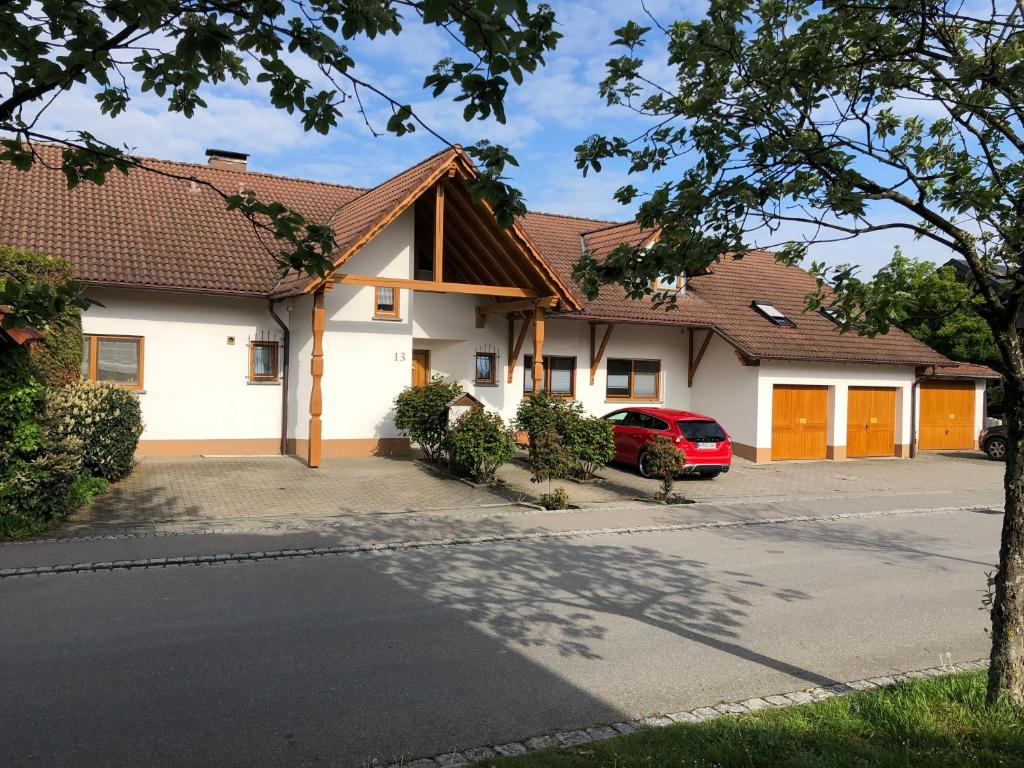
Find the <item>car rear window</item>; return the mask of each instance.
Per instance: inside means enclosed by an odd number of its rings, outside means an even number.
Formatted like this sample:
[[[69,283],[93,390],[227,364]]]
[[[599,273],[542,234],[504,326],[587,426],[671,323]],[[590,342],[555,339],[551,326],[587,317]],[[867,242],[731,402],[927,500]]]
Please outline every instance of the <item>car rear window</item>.
[[[678,421],[678,425],[685,438],[691,442],[706,441],[720,441],[725,439],[726,435],[724,431],[718,423],[714,421]]]

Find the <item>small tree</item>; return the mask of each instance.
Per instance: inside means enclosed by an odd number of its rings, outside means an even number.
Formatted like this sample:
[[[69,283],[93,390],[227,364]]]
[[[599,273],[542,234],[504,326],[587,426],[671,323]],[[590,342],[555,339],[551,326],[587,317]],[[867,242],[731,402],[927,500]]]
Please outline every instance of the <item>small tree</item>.
[[[419,387],[408,387],[399,394],[394,401],[395,409],[394,424],[401,433],[417,443],[428,461],[436,462],[442,454],[444,443],[449,431],[448,414],[448,403],[465,392],[459,383],[446,380],[440,376],[434,376],[426,385]]]
[[[581,479],[589,479],[594,477],[599,468],[603,467],[613,460],[615,454],[613,426],[603,419],[594,417],[577,417],[569,423],[571,427],[568,438],[577,476]]]
[[[569,422],[573,419],[581,418],[583,413],[582,405],[575,401],[569,401],[545,391],[533,392],[522,400],[517,410],[515,424],[517,429],[527,432],[530,437],[530,450],[533,451],[534,438],[549,426],[553,426],[564,439],[570,430]]]
[[[497,468],[511,459],[515,452],[515,436],[498,414],[489,413],[481,407],[475,407],[459,418],[450,430],[445,445],[452,467],[465,472],[476,482],[490,482],[494,480]]]
[[[558,488],[552,493],[551,480],[567,479],[573,471],[575,464],[562,437],[553,425],[549,424],[531,437],[530,465],[531,469],[531,481],[539,483],[546,481],[548,485],[548,492],[539,498],[541,505],[549,509],[559,509],[568,507],[568,495],[563,488]]]
[[[645,449],[649,469],[651,476],[661,481],[660,489],[654,498],[663,503],[667,503],[672,495],[676,475],[682,471],[685,461],[682,453],[670,438],[663,436],[655,436]]]

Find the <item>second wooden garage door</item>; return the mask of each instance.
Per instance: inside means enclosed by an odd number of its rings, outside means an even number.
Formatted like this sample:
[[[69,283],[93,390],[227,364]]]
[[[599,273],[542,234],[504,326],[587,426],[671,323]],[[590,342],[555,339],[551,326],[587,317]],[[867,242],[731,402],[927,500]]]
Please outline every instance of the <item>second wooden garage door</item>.
[[[828,398],[827,386],[816,386],[776,385],[773,389],[772,440],[771,460],[804,459],[824,459],[826,455]]]
[[[891,388],[863,387],[851,387],[848,391],[847,457],[892,456],[895,452],[896,390]]]
[[[920,450],[974,449],[974,412],[975,394],[974,381],[922,382],[920,389],[920,416],[918,446]]]

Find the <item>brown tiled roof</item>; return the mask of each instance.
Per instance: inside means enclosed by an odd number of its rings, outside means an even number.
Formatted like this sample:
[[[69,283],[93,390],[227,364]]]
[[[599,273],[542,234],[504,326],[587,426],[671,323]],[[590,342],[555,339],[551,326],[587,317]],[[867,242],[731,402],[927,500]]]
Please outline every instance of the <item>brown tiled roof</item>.
[[[342,261],[457,157],[458,150],[446,149],[370,190],[201,165],[140,158],[154,172],[111,173],[103,186],[86,184],[69,191],[59,170],[60,149],[40,146],[43,161],[26,173],[0,162],[0,242],[70,260],[78,278],[90,283],[261,296],[292,294],[310,285],[308,279],[293,274],[280,281],[273,257],[274,243],[262,241],[242,215],[227,211],[220,196],[199,182],[207,182],[229,195],[248,188],[265,200],[277,200],[318,222],[334,224]],[[648,300],[630,301],[619,286],[608,286],[575,317],[712,328],[748,355],[754,358],[927,365],[949,364],[947,359],[897,329],[874,339],[839,333],[832,322],[817,313],[802,314],[804,296],[815,287],[813,278],[802,270],[779,265],[770,253],[753,252],[740,261],[725,257],[709,274],[688,278],[686,292],[673,312],[653,308]],[[647,237],[636,224],[531,212],[520,223],[524,233],[576,299],[583,298],[571,280],[572,269],[585,247],[602,255],[621,243],[636,245]],[[770,300],[796,323],[796,328],[776,327],[749,306],[754,299]]]
[[[636,221],[612,224],[589,232],[582,233],[583,240],[588,250],[594,258],[601,258],[606,256],[619,245],[624,244],[634,247],[642,245],[651,239],[654,233],[641,227]]]
[[[752,358],[911,365],[941,365],[949,360],[896,328],[873,339],[850,333],[841,334],[831,321],[817,312],[802,313],[805,296],[817,287],[814,278],[804,270],[779,264],[771,253],[756,250],[738,261],[727,256],[712,266],[711,273],[687,278],[686,291],[673,310],[653,307],[649,299],[630,300],[621,286],[608,284],[577,316],[584,318],[712,328]],[[579,236],[595,223],[539,213],[527,216],[528,230],[546,257],[565,275],[571,275],[572,265],[580,254]],[[749,306],[754,299],[770,301],[796,324],[793,328],[776,326]],[[636,245],[639,228],[606,226],[599,231],[627,236],[621,241]],[[603,236],[598,245],[607,252],[620,243]],[[577,252],[571,253],[572,231],[576,231]],[[594,235],[586,234],[588,244]]]
[[[63,258],[72,263],[77,278],[91,283],[266,296],[278,279],[272,239],[265,246],[243,215],[227,210],[222,198],[206,186],[160,174],[191,177],[232,195],[243,189],[254,191],[263,201],[280,201],[314,221],[325,222],[343,205],[364,192],[354,187],[146,158],[139,159],[157,173],[135,170],[126,176],[113,171],[102,186],[85,183],[69,191],[59,169],[60,149],[37,144],[42,159],[28,171],[17,171],[10,163],[0,163],[0,243]]]
[[[989,378],[996,379],[1001,378],[1001,374],[989,367],[984,365],[964,362],[954,362],[944,366],[937,366],[933,375],[945,378]]]
[[[5,327],[5,317],[10,314],[10,307],[0,306],[0,339],[16,345],[20,346],[33,341],[41,340],[47,338],[45,333],[31,326]]]

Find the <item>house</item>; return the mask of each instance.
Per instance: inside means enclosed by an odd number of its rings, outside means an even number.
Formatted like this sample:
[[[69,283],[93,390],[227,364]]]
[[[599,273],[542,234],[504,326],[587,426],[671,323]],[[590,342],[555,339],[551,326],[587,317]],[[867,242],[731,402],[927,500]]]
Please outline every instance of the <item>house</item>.
[[[584,248],[600,256],[622,242],[642,244],[649,236],[634,224],[532,212],[509,229],[499,229],[486,205],[473,202],[461,182],[477,172],[460,148],[444,150],[370,189],[281,177],[248,170],[245,155],[210,150],[208,165],[145,159],[155,173],[111,174],[104,185],[67,189],[59,168],[59,148],[40,146],[44,161],[25,173],[0,165],[0,242],[69,259],[98,304],[84,313],[85,376],[114,381],[139,393],[146,427],[139,448],[141,455],[296,454],[316,467],[324,456],[396,455],[409,449],[392,424],[392,400],[404,387],[438,374],[459,380],[474,397],[509,420],[526,392],[542,387],[579,401],[594,415],[639,402],[714,414],[732,435],[736,454],[756,461],[910,454],[917,433],[920,448],[974,448],[983,417],[985,369],[956,371],[954,363],[898,330],[873,339],[840,333],[826,313],[800,311],[814,280],[804,271],[779,265],[770,253],[754,252],[738,262],[727,257],[700,276],[667,276],[658,285],[680,293],[676,311],[665,312],[610,285],[589,302],[572,282],[571,270]],[[240,215],[228,211],[213,187],[229,195],[246,189],[333,225],[338,243],[334,271],[322,279],[277,272],[270,244]]]

